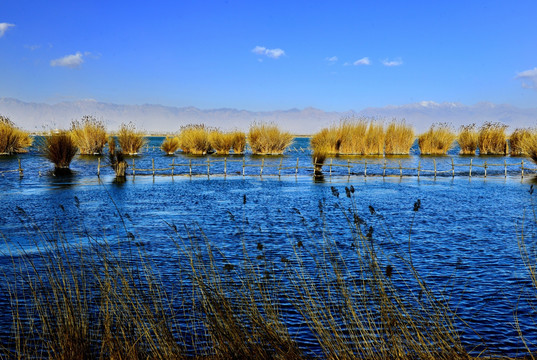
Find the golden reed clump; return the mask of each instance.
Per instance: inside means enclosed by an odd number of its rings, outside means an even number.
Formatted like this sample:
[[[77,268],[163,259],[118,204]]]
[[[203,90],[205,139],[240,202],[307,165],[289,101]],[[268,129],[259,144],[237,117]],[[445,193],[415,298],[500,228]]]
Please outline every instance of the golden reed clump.
[[[433,124],[428,131],[418,136],[418,144],[422,155],[445,155],[452,146],[456,138],[455,133],[447,123],[440,123],[436,124]]]
[[[530,136],[524,139],[523,144],[523,152],[529,156],[537,165],[537,131],[535,131],[537,130],[531,131]]]
[[[415,139],[414,135],[414,131],[412,127],[406,123],[404,119],[399,121],[394,119],[391,123],[389,123],[386,129],[385,152],[386,155],[408,155],[413,144]]]
[[[524,145],[526,141],[531,140],[532,135],[532,131],[529,129],[520,129],[516,128],[510,136],[509,138],[510,156],[516,156],[527,155],[525,150]]]
[[[166,136],[161,145],[161,150],[162,150],[168,155],[173,155],[176,151],[180,149],[180,145],[179,138],[176,136]]]
[[[280,130],[277,125],[260,123],[261,124],[254,124],[250,127],[248,135],[248,142],[253,154],[268,155],[277,154],[281,154],[290,146],[294,139],[293,135],[291,133]]]
[[[210,129],[204,125],[200,124],[192,124],[181,127],[178,137],[181,150],[186,154],[200,155],[204,155],[212,151],[212,148],[209,139],[209,135]]]
[[[55,172],[58,173],[59,171],[68,169],[72,160],[78,151],[78,149],[70,133],[66,131],[60,131],[44,138],[43,150],[46,158],[50,160],[55,166]]]
[[[478,146],[480,155],[506,155],[508,151],[508,146],[507,142],[506,131],[507,125],[499,123],[486,122],[479,128],[478,141]]]
[[[85,115],[79,120],[72,122],[70,132],[77,147],[79,148],[80,154],[87,155],[100,155],[103,153],[103,149],[107,142],[107,132],[103,121],[99,121],[94,116]]]
[[[460,127],[459,132],[457,139],[460,149],[460,155],[475,155],[478,145],[478,133],[476,129],[476,124],[471,124],[469,125],[464,125]]]
[[[123,153],[130,155],[134,155],[138,154],[147,141],[143,133],[143,132],[136,130],[135,126],[132,122],[127,124],[121,124],[120,128],[117,135],[117,141]]]
[[[16,127],[12,121],[7,117],[0,115],[0,154],[4,154],[8,155],[25,152],[27,151],[26,148],[31,146],[33,141],[32,140],[28,133]]]

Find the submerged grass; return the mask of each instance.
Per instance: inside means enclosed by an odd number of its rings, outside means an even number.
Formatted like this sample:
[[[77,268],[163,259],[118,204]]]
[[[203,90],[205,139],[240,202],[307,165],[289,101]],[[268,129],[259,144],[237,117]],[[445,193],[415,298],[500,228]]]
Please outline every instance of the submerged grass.
[[[86,115],[79,120],[72,122],[70,132],[73,139],[81,154],[88,155],[101,155],[107,142],[107,134],[104,122],[96,119],[95,117]]]
[[[14,123],[8,118],[4,116],[0,115],[0,154],[4,154],[9,155],[19,153],[26,152],[26,148],[30,147],[32,144],[32,139],[27,132],[23,131],[16,127]]]
[[[437,124],[433,124],[428,131],[418,136],[418,143],[421,154],[430,155],[445,155],[452,146],[456,138],[455,133],[447,123],[441,123]]]
[[[117,140],[120,147],[123,153],[130,155],[137,155],[140,151],[142,147],[146,144],[147,140],[145,137],[143,132],[137,130],[133,123],[121,124],[121,125],[117,135]]]
[[[140,239],[125,226],[114,243],[81,231],[72,231],[80,237],[73,239],[62,228],[46,234],[37,234],[31,225],[28,233],[36,235],[36,246],[40,249],[37,255],[24,254],[12,255],[12,268],[3,272],[7,279],[2,285],[9,297],[9,309],[13,323],[11,336],[0,347],[5,358],[43,357],[61,359],[106,358],[142,358],[291,359],[318,357],[332,359],[349,358],[382,359],[392,358],[465,359],[471,357],[461,344],[454,314],[445,301],[429,288],[413,266],[410,252],[395,264],[383,254],[380,240],[373,236],[373,228],[365,223],[366,215],[357,213],[353,187],[344,188],[348,198],[339,199],[339,190],[332,188],[340,214],[337,220],[347,222],[354,251],[344,253],[331,233],[330,224],[320,206],[319,223],[305,224],[305,232],[312,236],[311,241],[300,241],[293,245],[293,257],[285,258],[264,251],[262,242],[254,250],[246,237],[242,239],[242,257],[229,258],[199,230],[180,230],[170,223],[170,236],[177,251],[165,259],[154,257],[143,244],[152,239]],[[312,340],[306,345],[297,341],[296,331],[307,331]],[[288,316],[303,326],[289,326]],[[383,220],[381,216],[372,215],[372,223]],[[420,207],[417,200],[411,224]]]
[[[385,152],[386,155],[408,155],[413,144],[415,139],[414,136],[414,129],[403,120],[398,121],[394,119],[391,123],[389,123],[386,129]]]
[[[476,124],[471,124],[469,125],[464,125],[460,127],[459,132],[457,139],[460,149],[460,155],[475,155],[478,145],[478,133],[476,129]]]
[[[270,155],[281,154],[292,144],[294,137],[291,133],[281,130],[276,124],[270,124],[260,123],[258,124],[253,124],[250,128],[248,134],[248,142],[253,154],[264,155]]]
[[[507,125],[496,122],[486,122],[479,128],[478,139],[478,146],[480,155],[506,155],[508,151],[508,146],[507,142],[506,131]]]

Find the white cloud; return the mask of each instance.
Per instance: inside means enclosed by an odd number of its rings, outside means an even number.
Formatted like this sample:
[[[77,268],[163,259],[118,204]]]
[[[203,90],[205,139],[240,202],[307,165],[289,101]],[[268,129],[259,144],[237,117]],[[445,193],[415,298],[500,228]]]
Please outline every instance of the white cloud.
[[[277,59],[281,56],[285,54],[284,50],[278,48],[272,49],[268,49],[264,47],[260,46],[256,46],[252,51],[254,53],[260,55],[264,55],[271,58]]]
[[[326,58],[326,60],[332,63],[334,63],[338,61],[338,57],[336,56],[331,56],[333,57]]]
[[[354,62],[353,65],[357,66],[362,65],[370,65],[370,59],[368,57],[364,57]]]
[[[15,26],[14,24],[4,23],[0,23],[0,39],[10,27],[14,27]]]
[[[399,58],[395,58],[397,59],[391,60],[386,59],[382,61],[382,64],[388,67],[399,66],[403,64],[403,61]]]
[[[84,62],[83,58],[83,54],[79,52],[76,53],[76,54],[64,56],[64,57],[52,60],[50,63],[51,66],[59,66],[64,67],[75,68],[80,67],[83,62]]]
[[[528,88],[537,90],[537,66],[533,69],[523,71],[517,74],[515,78],[517,79],[521,79],[523,88]]]

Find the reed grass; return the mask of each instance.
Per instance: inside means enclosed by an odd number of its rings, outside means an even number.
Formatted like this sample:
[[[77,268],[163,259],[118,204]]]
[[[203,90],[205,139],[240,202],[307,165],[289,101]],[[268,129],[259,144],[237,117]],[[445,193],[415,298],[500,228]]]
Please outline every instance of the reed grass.
[[[117,134],[117,141],[121,149],[124,154],[133,155],[137,155],[140,151],[143,146],[148,142],[144,135],[143,131],[138,131],[133,123],[124,124],[123,122]]]
[[[474,123],[469,125],[464,125],[460,127],[459,132],[457,139],[460,149],[460,154],[465,155],[475,155],[478,145],[478,133],[476,129],[476,125]]]
[[[365,155],[383,155],[386,137],[384,126],[381,122],[377,122],[373,120],[370,120],[366,135],[365,146]]]
[[[78,149],[70,133],[66,131],[61,131],[45,137],[43,146],[43,150],[46,158],[50,160],[55,166],[55,171],[58,175],[63,169],[67,174],[71,163],[78,151]]]
[[[233,138],[232,143],[232,149],[234,154],[243,154],[245,151],[246,146],[247,142],[246,139],[246,135],[245,133],[241,131],[236,130],[231,132],[232,138]]]
[[[248,142],[253,154],[265,155],[282,154],[292,143],[294,139],[293,135],[291,133],[280,130],[277,125],[260,123],[261,124],[253,124],[250,128],[248,134]]]
[[[428,131],[418,136],[418,143],[421,154],[428,155],[445,155],[452,146],[456,138],[456,135],[448,123],[441,123],[437,124],[433,124]]]
[[[506,130],[507,126],[503,124],[496,122],[486,122],[479,128],[478,141],[478,146],[480,155],[506,155],[508,152],[508,147],[506,134]]]
[[[161,145],[161,149],[168,155],[173,155],[174,153],[180,149],[180,141],[178,137],[176,136],[166,136]]]
[[[531,139],[532,135],[532,131],[529,129],[518,129],[518,128],[513,131],[509,138],[510,156],[516,156],[527,155],[525,148],[525,143]]]
[[[386,129],[385,152],[386,155],[408,155],[413,144],[415,139],[414,136],[414,130],[410,125],[406,124],[405,120],[398,121],[394,120],[389,123]]]
[[[23,131],[16,127],[14,123],[7,117],[0,115],[0,155],[6,154],[7,155],[26,152],[26,148],[30,147],[32,144],[32,139],[27,132]]]
[[[116,178],[123,179],[126,177],[126,169],[128,168],[128,164],[122,151],[122,150],[117,148],[115,140],[112,136],[108,141],[109,147],[109,163],[112,168],[115,172]]]
[[[233,147],[235,138],[233,133],[226,133],[216,129],[209,132],[209,139],[210,147],[215,150],[217,154],[229,154]]]
[[[533,162],[537,164],[537,131],[532,131],[529,137],[525,138],[523,144],[523,150],[525,154],[531,158]]]
[[[338,154],[338,142],[337,129],[334,125],[329,128],[324,128],[319,131],[312,136],[310,140],[310,145],[314,153],[330,154],[333,155]]]
[[[383,254],[381,244],[390,239],[376,239],[361,219],[366,215],[357,213],[353,187],[345,188],[348,199],[340,198],[334,207],[341,212],[334,220],[347,222],[353,251],[343,253],[339,243],[343,235],[338,233],[337,240],[330,233],[331,226],[320,207],[321,234],[311,231],[306,221],[305,232],[313,237],[293,247],[293,257],[285,258],[264,251],[260,242],[255,250],[249,250],[248,240],[243,238],[243,256],[230,258],[199,230],[181,230],[170,224],[171,236],[177,252],[164,259],[152,257],[139,242],[152,239],[138,239],[122,221],[122,229],[113,243],[84,231],[56,229],[48,233],[36,233],[37,255],[23,254],[12,257],[12,271],[3,273],[7,280],[0,284],[9,296],[9,311],[13,320],[13,335],[3,344],[4,358],[29,358],[42,357],[60,359],[108,358],[127,359],[137,358],[166,359],[190,358],[217,359],[298,359],[316,356],[329,359],[351,358],[380,359],[397,358],[470,359],[459,338],[460,328],[455,326],[454,315],[443,298],[435,294],[417,273],[409,254],[396,264]],[[300,345],[288,320],[290,310],[294,324],[299,323],[312,334],[307,346]],[[34,231],[33,221],[22,219]],[[383,219],[373,215],[372,224]],[[313,356],[310,347],[319,349]],[[332,194],[340,196],[335,187]]]
[[[107,142],[107,134],[104,122],[97,120],[94,116],[85,115],[79,120],[72,122],[70,132],[77,147],[79,148],[80,154],[87,155],[101,155]]]
[[[178,137],[180,145],[180,147],[184,153],[188,154],[199,155],[204,155],[212,151],[211,144],[209,138],[210,129],[209,129],[204,125],[188,125],[181,127]]]
[[[362,155],[366,153],[366,139],[368,124],[365,119],[346,119],[340,123],[337,129],[337,145],[336,145],[339,154],[353,154]]]

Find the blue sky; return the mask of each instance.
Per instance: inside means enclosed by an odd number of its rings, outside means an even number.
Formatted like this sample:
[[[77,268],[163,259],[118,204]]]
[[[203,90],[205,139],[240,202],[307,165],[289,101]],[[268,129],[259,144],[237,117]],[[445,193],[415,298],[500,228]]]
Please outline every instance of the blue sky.
[[[474,103],[484,101],[527,107],[537,107],[537,50],[536,1],[238,1],[51,1],[3,0],[0,5],[0,97],[13,97],[24,101],[52,103],[89,98],[104,102],[127,104],[153,103],[174,106],[194,106],[204,109],[228,107],[255,111],[315,107],[328,111],[358,110],[371,106],[379,107],[424,101]]]

